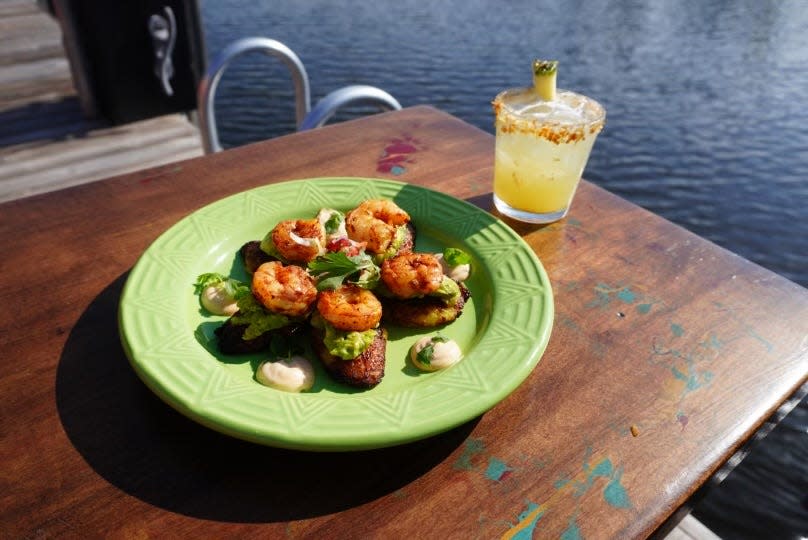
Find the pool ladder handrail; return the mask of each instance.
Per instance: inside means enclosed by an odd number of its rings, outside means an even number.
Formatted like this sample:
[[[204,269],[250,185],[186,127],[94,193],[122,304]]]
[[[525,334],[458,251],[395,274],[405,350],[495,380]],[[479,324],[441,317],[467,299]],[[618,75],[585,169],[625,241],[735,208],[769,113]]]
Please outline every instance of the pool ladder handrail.
[[[350,85],[331,92],[321,100],[311,110],[310,84],[304,65],[296,54],[287,46],[277,40],[260,37],[247,37],[235,41],[222,50],[214,59],[200,82],[197,94],[199,106],[199,123],[204,153],[209,154],[221,151],[222,147],[219,140],[215,117],[215,95],[220,79],[229,65],[235,58],[252,51],[261,51],[280,60],[289,70],[295,90],[296,123],[298,131],[302,131],[322,127],[343,106],[359,103],[378,106],[380,110],[401,110],[401,104],[388,93],[376,87],[365,85]]]

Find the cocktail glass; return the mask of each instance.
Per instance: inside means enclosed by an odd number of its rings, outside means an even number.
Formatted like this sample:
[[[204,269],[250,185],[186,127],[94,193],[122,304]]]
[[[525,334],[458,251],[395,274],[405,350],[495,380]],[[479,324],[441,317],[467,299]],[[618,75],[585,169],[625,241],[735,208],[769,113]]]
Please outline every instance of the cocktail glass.
[[[595,100],[570,91],[556,89],[557,62],[535,60],[534,65],[534,87],[508,89],[500,93],[493,102],[496,129],[494,181],[493,193],[495,206],[504,215],[517,220],[534,223],[547,223],[556,221],[566,216],[595,141],[605,122],[605,109]]]

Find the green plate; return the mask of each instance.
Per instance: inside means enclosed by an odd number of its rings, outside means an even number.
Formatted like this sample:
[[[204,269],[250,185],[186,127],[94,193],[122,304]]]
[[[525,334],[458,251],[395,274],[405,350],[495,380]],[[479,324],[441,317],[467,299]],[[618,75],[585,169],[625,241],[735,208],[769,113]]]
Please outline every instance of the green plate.
[[[321,451],[370,449],[401,444],[444,432],[484,413],[513,391],[534,370],[549,339],[554,311],[551,288],[545,271],[530,247],[507,225],[471,204],[425,188],[387,180],[356,178],[317,178],[275,184],[239,193],[204,207],[175,224],[148,248],[134,267],[123,290],[119,314],[120,339],[134,369],[149,388],[171,406],[197,422],[228,435],[271,446]],[[237,253],[244,242],[261,238],[281,219],[313,217],[322,206],[346,211],[367,198],[390,198],[408,212],[417,228],[416,251],[441,251],[448,246],[459,247],[472,255],[472,274],[467,283],[473,296],[459,319],[439,331],[458,342],[465,353],[464,360],[443,372],[419,373],[407,360],[408,349],[421,336],[436,332],[390,329],[385,377],[375,389],[361,391],[333,382],[317,363],[317,380],[311,392],[299,394],[280,392],[261,385],[254,378],[254,370],[264,355],[228,356],[217,352],[213,331],[225,318],[205,314],[192,287],[199,273],[218,272],[247,280]]]

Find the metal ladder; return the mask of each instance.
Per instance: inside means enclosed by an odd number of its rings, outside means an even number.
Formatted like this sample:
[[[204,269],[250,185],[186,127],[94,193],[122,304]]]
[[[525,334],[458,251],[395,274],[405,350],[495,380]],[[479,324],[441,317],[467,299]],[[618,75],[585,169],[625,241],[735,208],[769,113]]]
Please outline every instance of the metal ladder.
[[[295,90],[297,130],[302,131],[321,127],[342,107],[349,104],[365,104],[378,106],[380,110],[398,110],[402,107],[395,98],[383,90],[373,86],[361,85],[350,85],[331,92],[310,109],[310,87],[307,73],[300,59],[292,50],[282,43],[273,39],[258,37],[249,37],[240,39],[230,44],[215,57],[198,87],[199,123],[205,155],[223,150],[219,141],[215,117],[215,96],[219,81],[227,67],[236,57],[252,51],[261,51],[282,61],[290,71]]]

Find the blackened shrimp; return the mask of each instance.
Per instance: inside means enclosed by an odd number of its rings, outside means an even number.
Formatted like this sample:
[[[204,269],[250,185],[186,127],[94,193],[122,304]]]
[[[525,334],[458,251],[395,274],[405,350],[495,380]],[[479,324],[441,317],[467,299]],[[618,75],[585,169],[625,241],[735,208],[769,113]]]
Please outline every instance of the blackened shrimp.
[[[353,285],[347,284],[333,290],[321,291],[317,301],[317,309],[323,319],[339,330],[350,331],[364,331],[377,327],[382,315],[382,305],[371,291]]]
[[[434,255],[425,253],[404,253],[383,261],[381,268],[381,280],[390,292],[395,296],[401,299],[406,299],[424,296],[434,292],[440,287],[444,276],[443,270],[439,261]]]
[[[277,250],[283,258],[290,262],[299,263],[307,263],[325,252],[326,239],[325,230],[321,222],[317,219],[309,219],[307,220],[287,220],[279,222],[271,232],[273,242]]]
[[[370,252],[376,254],[385,252],[395,239],[397,226],[406,225],[410,220],[410,216],[393,202],[386,200],[369,199],[361,203],[346,215],[346,229],[349,237],[356,241],[366,243],[366,249]]]
[[[257,300],[268,310],[277,313],[294,317],[306,314],[311,308],[317,297],[317,290],[314,282],[310,275],[303,268],[293,265],[285,266],[276,260],[262,264],[253,274],[252,285],[252,291]]]

